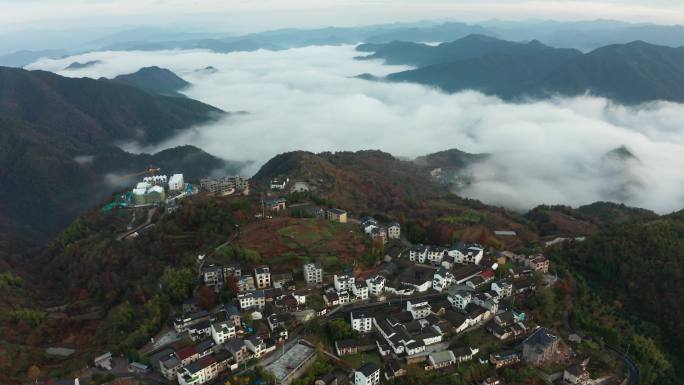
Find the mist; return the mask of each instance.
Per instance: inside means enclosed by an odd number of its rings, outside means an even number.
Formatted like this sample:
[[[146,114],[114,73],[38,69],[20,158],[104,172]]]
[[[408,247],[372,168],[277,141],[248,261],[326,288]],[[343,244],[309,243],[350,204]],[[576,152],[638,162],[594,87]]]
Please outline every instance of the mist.
[[[684,105],[660,102],[629,108],[597,97],[554,98],[515,104],[476,92],[463,92],[451,95],[421,85],[374,82],[353,78],[363,72],[381,76],[410,68],[402,66],[386,66],[380,61],[357,61],[352,58],[358,55],[353,46],[316,46],[275,52],[263,51],[222,54],[202,51],[120,52],[96,52],[55,60],[42,60],[31,65],[28,69],[43,69],[74,77],[112,77],[154,65],[170,69],[193,84],[184,94],[227,111],[247,111],[247,114],[234,114],[214,123],[195,127],[158,146],[143,148],[134,143],[123,144],[124,149],[134,152],[153,152],[183,144],[192,144],[225,159],[255,162],[243,173],[250,174],[274,155],[290,150],[328,151],[378,149],[409,158],[452,148],[473,153],[491,153],[487,160],[471,166],[461,173],[467,183],[462,183],[457,194],[523,211],[539,204],[566,204],[576,206],[600,200],[616,201],[665,213],[683,208],[684,162]],[[102,61],[95,66],[77,70],[64,70],[71,62]],[[209,65],[217,71],[205,70]]]

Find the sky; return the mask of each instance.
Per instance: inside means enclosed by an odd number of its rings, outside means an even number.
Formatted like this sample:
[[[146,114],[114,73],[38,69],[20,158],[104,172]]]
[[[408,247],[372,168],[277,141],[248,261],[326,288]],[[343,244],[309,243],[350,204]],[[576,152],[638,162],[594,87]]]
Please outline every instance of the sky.
[[[189,29],[216,30],[237,33],[251,32],[284,27],[318,27],[331,25],[348,26],[428,19],[456,19],[464,21],[477,21],[493,19],[518,20],[536,19],[581,20],[605,18],[609,19],[666,24],[684,23],[684,2],[677,0],[501,0],[472,1],[468,0],[281,0],[0,0],[0,32],[4,31],[29,28],[54,28],[109,27],[117,25],[182,26]]]
[[[550,99],[511,104],[476,92],[463,92],[451,95],[420,85],[364,81],[353,76],[367,72],[379,76],[408,68],[401,66],[386,66],[381,61],[353,60],[359,53],[351,46],[313,46],[281,51],[236,52],[225,54],[203,51],[95,52],[59,59],[43,59],[28,68],[49,70],[65,76],[112,77],[153,65],[168,68],[193,84],[185,93],[190,97],[229,111],[245,111],[210,124],[194,127],[158,146],[143,149],[133,143],[123,144],[127,150],[152,152],[183,144],[192,144],[224,159],[254,161],[253,166],[243,172],[249,175],[274,155],[291,150],[327,151],[377,149],[408,158],[453,148],[473,153],[490,153],[492,157],[463,171],[462,176],[471,180],[457,194],[523,211],[540,204],[566,204],[576,206],[602,200],[616,201],[665,213],[684,207],[684,173],[684,104],[660,102],[634,107],[621,106],[605,99],[588,96]],[[100,59],[100,64],[78,70],[64,70],[73,61],[85,62]],[[610,154],[623,145],[635,158],[622,159]],[[218,71],[206,71],[206,66],[214,66]]]

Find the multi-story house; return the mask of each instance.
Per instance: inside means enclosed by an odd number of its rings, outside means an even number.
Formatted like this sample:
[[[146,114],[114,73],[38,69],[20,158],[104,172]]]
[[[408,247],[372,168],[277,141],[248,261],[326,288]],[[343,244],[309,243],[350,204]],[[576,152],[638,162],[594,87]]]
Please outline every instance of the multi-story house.
[[[499,298],[505,298],[511,296],[513,291],[513,286],[510,280],[502,280],[491,283],[491,290],[496,292]]]
[[[258,310],[264,309],[265,305],[265,295],[263,290],[256,290],[238,294],[238,299],[240,306],[241,310],[260,309]]]
[[[262,267],[258,267],[254,269],[254,275],[256,287],[258,289],[262,289],[267,288],[271,286],[271,275],[269,267],[263,266]]]
[[[310,285],[313,284],[319,284],[323,282],[323,269],[319,264],[315,263],[306,263],[304,265],[303,272],[306,283]]]
[[[334,208],[333,208],[326,211],[326,218],[330,221],[342,223],[347,223],[347,219],[348,215],[346,211]]]
[[[448,270],[441,266],[434,274],[433,279],[432,288],[439,292],[443,291],[450,287],[454,281],[454,276]]]
[[[447,299],[452,305],[454,307],[461,310],[465,310],[466,306],[472,301],[472,295],[470,291],[466,290],[456,290],[448,295]]]
[[[244,341],[247,348],[255,358],[259,358],[275,350],[275,344],[268,344],[260,335],[254,335]]]
[[[526,266],[527,266],[535,271],[543,273],[548,273],[549,267],[549,260],[544,257],[545,256],[539,255],[529,257],[526,261]]]
[[[236,363],[239,364],[249,359],[251,356],[247,347],[246,343],[241,339],[233,339],[227,341],[224,345],[225,349],[232,354]]]
[[[387,235],[389,239],[399,239],[401,235],[401,228],[399,224],[400,223],[394,222],[387,227]]]
[[[224,344],[227,340],[236,338],[237,336],[236,327],[234,323],[226,321],[218,323],[211,324],[211,334],[212,338],[217,345]]]
[[[407,301],[406,304],[406,310],[411,313],[413,319],[422,319],[428,317],[431,313],[432,309],[429,302],[425,301],[414,303]]]
[[[524,361],[534,366],[540,366],[547,362],[548,362],[555,358],[559,343],[559,337],[554,334],[548,329],[541,327],[523,341],[523,352],[522,356]]]
[[[355,300],[364,301],[368,299],[369,297],[369,289],[367,285],[364,281],[357,281],[352,284],[352,292],[355,297]]]
[[[411,248],[409,252],[409,259],[411,262],[420,263],[425,263],[427,259],[427,255],[429,248],[425,246],[417,246],[412,248]]]
[[[352,329],[364,334],[371,332],[372,328],[372,321],[373,317],[366,313],[356,311],[358,312],[351,312],[350,315]]]
[[[434,247],[429,247],[427,250],[427,261],[432,264],[437,265],[441,264],[442,261],[447,251],[445,248],[440,247],[436,247],[432,246]]]
[[[181,333],[187,331],[189,327],[195,324],[199,323],[203,321],[208,321],[210,318],[210,314],[206,311],[202,310],[202,311],[180,316],[174,320],[174,328],[177,333]]]
[[[250,275],[244,275],[239,278],[236,284],[237,286],[238,292],[243,292],[255,290],[256,288],[254,277]]]
[[[482,246],[475,244],[469,245],[461,243],[449,249],[448,254],[453,257],[456,263],[465,264],[479,264],[484,255],[484,251]]]
[[[381,370],[380,367],[373,363],[366,363],[359,368],[354,371],[354,385],[378,385],[380,382],[380,374]]]
[[[335,290],[339,293],[339,292],[351,290],[353,285],[355,281],[355,277],[344,274],[345,275],[334,275],[334,286]]]
[[[375,296],[379,296],[383,293],[385,289],[386,280],[383,276],[377,275],[372,277],[366,281],[369,290],[369,294]]]

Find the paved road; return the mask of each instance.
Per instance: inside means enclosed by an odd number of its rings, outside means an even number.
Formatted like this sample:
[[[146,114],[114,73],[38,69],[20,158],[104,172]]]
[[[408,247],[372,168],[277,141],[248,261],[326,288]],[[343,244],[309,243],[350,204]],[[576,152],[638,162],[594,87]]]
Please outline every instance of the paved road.
[[[128,236],[147,227],[151,224],[151,221],[153,216],[156,212],[157,211],[157,207],[155,207],[148,210],[147,215],[146,221],[142,224],[131,230],[117,236],[117,240],[121,241],[120,240],[124,239]]]
[[[616,355],[623,363],[628,369],[629,375],[628,385],[638,385],[639,381],[640,374],[639,369],[635,362],[627,355],[621,351],[613,347],[606,345],[605,349],[610,352]]]

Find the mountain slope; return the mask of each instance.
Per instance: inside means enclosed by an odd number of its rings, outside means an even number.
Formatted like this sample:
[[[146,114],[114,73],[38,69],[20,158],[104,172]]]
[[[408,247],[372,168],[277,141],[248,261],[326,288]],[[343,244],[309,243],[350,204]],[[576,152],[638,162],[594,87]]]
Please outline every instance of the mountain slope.
[[[128,153],[112,145],[115,140],[141,140],[154,142],[170,136],[176,131],[207,120],[218,111],[212,107],[189,99],[157,96],[132,87],[111,82],[88,79],[71,79],[45,72],[33,72],[17,69],[0,68],[0,192],[0,231],[35,240],[43,240],[59,231],[84,210],[96,204],[131,181],[113,178],[108,174],[127,174],[143,170],[151,164],[162,168],[162,172],[184,172],[190,179],[200,177],[218,169],[224,169],[233,165],[191,147],[171,149],[155,155],[137,155]]]
[[[62,77],[53,73],[0,67],[0,116],[22,120],[66,137],[92,144],[108,144],[114,141],[137,141],[143,143],[155,143],[173,136],[177,131],[199,123],[207,122],[222,112],[218,109],[194,100],[154,95],[130,86],[117,84],[107,81],[84,78],[76,79]]]
[[[577,95],[589,91],[594,94],[629,103],[637,103],[654,100],[684,101],[684,47],[674,48],[654,45],[638,41],[627,44],[606,46],[576,58],[560,68],[533,88],[533,92],[539,93],[548,92],[566,95]]]
[[[361,45],[356,48],[363,52],[375,51],[374,53],[360,59],[384,59],[387,64],[403,64],[421,67],[437,64],[450,63],[492,55],[503,55],[533,57],[541,58],[556,57],[568,59],[581,55],[580,51],[572,49],[558,49],[544,45],[537,41],[526,43],[513,42],[482,35],[470,35],[461,39],[435,46],[406,42],[396,41],[386,44],[373,44]]]
[[[388,75],[385,80],[400,82],[413,82],[437,87],[447,92],[454,92],[471,89],[509,99],[528,97],[539,98],[551,95],[576,96],[586,93],[609,98],[623,103],[634,104],[657,100],[684,102],[684,47],[674,48],[639,42],[604,47],[586,54],[573,50],[560,50],[547,47],[535,42],[524,45],[516,43],[503,43],[492,38],[482,38],[479,43],[472,37],[448,44],[463,45],[463,40],[468,40],[470,49],[450,51],[447,44],[440,45],[437,49],[402,43],[362,47],[362,49],[378,49],[379,57],[385,57],[392,62],[428,64],[416,69]]]
[[[154,66],[152,67],[144,67],[134,73],[116,76],[112,81],[133,86],[154,94],[181,97],[185,96],[179,92],[191,84],[178,76],[170,70]]]

